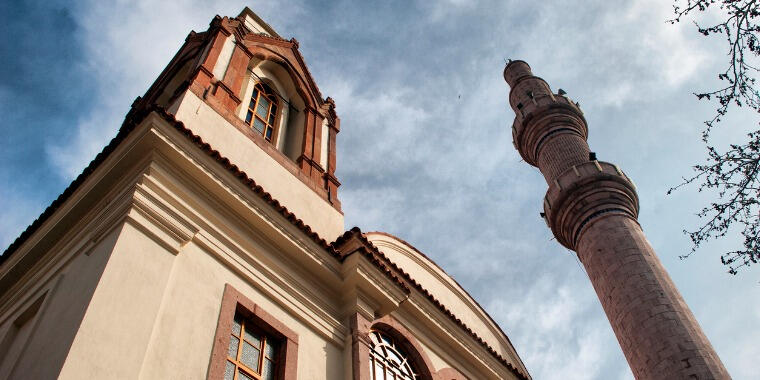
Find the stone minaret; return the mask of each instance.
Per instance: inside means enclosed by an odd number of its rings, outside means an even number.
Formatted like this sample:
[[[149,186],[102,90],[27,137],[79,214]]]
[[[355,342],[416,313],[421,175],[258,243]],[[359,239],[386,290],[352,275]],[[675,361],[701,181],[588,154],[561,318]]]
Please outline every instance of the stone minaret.
[[[647,240],[637,220],[639,205],[634,185],[616,165],[596,160],[587,143],[587,123],[578,105],[560,93],[554,95],[545,80],[533,75],[528,64],[523,61],[510,61],[504,71],[504,77],[511,88],[509,102],[516,115],[512,129],[514,145],[526,162],[539,168],[550,187],[543,201],[544,216],[553,233],[562,245],[577,252],[595,289],[634,375],[638,379],[728,379],[729,375]]]

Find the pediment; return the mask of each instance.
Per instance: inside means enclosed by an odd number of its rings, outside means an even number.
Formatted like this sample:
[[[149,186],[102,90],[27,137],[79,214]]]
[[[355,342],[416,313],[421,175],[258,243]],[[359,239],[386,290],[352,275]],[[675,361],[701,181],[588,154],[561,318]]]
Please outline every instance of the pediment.
[[[287,70],[294,82],[302,93],[301,95],[306,97],[305,102],[316,109],[325,108],[326,103],[303,58],[298,49],[298,43],[296,39],[286,40],[280,38],[263,34],[248,33],[243,37],[242,42],[253,58],[274,62],[280,65]]]

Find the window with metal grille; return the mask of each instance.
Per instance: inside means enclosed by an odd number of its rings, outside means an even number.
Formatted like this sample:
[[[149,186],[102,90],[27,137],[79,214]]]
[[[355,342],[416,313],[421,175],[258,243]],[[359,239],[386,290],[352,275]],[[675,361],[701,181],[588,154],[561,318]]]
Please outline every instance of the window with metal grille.
[[[370,378],[373,380],[419,380],[418,372],[415,371],[409,357],[397,343],[393,338],[380,331],[373,330],[369,333],[372,344],[370,352]]]
[[[274,380],[276,377],[278,361],[278,343],[276,339],[264,333],[250,321],[244,318],[237,312],[233,321],[224,376],[224,380]]]
[[[255,85],[249,104],[245,122],[255,131],[261,134],[267,140],[272,142],[276,127],[278,104],[278,99],[276,94],[267,84],[260,82]]]

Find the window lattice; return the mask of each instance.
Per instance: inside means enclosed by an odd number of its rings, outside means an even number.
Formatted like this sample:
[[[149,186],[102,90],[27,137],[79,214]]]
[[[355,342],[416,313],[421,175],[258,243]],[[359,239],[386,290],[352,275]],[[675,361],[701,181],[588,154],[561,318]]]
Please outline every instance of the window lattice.
[[[274,91],[266,84],[260,82],[255,85],[249,104],[245,122],[269,141],[271,142],[273,138],[277,118],[278,102],[277,97]]]
[[[413,369],[409,356],[404,353],[402,348],[389,336],[379,331],[370,331],[370,338],[372,342],[372,347],[370,351],[370,378],[373,380],[419,380],[419,375]]]
[[[224,380],[275,380],[277,357],[277,342],[256,328],[250,321],[246,320],[236,313],[234,318],[230,340],[225,370]]]

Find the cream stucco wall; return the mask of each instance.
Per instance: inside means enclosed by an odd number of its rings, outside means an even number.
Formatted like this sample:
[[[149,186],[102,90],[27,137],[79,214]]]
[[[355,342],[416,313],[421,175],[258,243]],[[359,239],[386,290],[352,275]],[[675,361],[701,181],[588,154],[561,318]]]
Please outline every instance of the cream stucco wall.
[[[128,223],[122,230],[82,321],[59,377],[61,379],[102,378],[138,378],[147,347],[151,340],[151,327],[158,315],[162,294],[172,270],[174,255],[151,239],[146,239],[141,232]]]
[[[44,302],[29,326],[10,338],[17,341],[5,366],[0,359],[0,369],[10,374],[10,379],[46,378],[78,379],[87,378],[147,379],[166,378],[205,379],[225,285],[230,284],[297,334],[299,339],[298,372],[303,379],[343,379],[344,367],[346,327],[339,308],[339,271],[303,262],[296,264],[292,260],[334,260],[316,244],[298,235],[297,229],[248,188],[236,187],[237,179],[228,176],[226,185],[215,176],[198,177],[209,166],[223,176],[229,172],[175,131],[166,130],[206,162],[190,163],[185,156],[156,134],[135,132],[134,148],[123,142],[125,156],[111,157],[120,166],[109,173],[96,172],[92,181],[111,182],[106,179],[123,179],[116,188],[89,195],[105,198],[101,208],[88,212],[63,235],[74,238],[51,243],[72,247],[48,251],[39,266],[25,275],[29,278],[0,293],[0,342],[4,341],[16,320],[43,293]],[[99,213],[111,214],[125,212],[122,217],[98,217]],[[0,273],[7,273],[14,259],[1,266]],[[35,247],[31,246],[20,251],[14,258]],[[246,196],[248,200],[236,198],[234,194]]]
[[[29,288],[30,294],[39,297],[40,293],[44,294],[43,304],[30,322],[28,335],[16,337],[24,340],[17,343],[21,349],[16,359],[10,358],[14,363],[3,363],[3,379],[55,379],[65,362],[92,295],[107,263],[114,245],[119,235],[120,230],[116,229],[90,249],[84,251],[62,253],[67,256],[72,255],[65,265],[48,273],[38,273],[37,283]],[[12,321],[14,315],[24,308],[5,308],[9,313],[3,315],[4,325]]]

